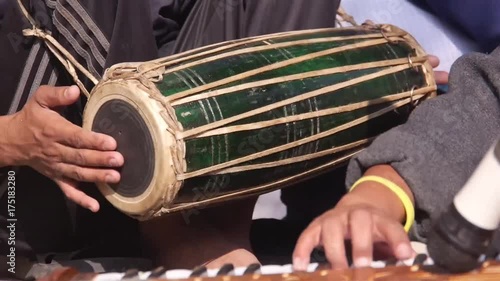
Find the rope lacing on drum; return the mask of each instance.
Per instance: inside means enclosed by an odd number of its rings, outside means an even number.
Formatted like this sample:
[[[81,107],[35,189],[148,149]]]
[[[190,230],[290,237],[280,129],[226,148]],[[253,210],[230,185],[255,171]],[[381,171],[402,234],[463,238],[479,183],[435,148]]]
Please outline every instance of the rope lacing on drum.
[[[370,20],[366,20],[361,26],[365,27],[368,29],[379,31],[384,38],[390,43],[393,44],[398,44],[399,42],[399,40],[394,40],[387,36],[388,33],[391,33],[391,25],[385,24],[376,24],[372,21]]]
[[[355,20],[354,17],[347,13],[343,8],[344,7],[339,7],[337,11],[337,14],[338,16],[341,20],[350,24],[353,26],[359,26]],[[339,20],[338,22],[341,27],[342,25],[340,21]]]
[[[62,64],[66,69],[72,77],[74,81],[85,95],[88,99],[91,96],[79,78],[76,69],[77,69],[91,81],[95,86],[99,81],[87,70],[60,44],[54,39],[49,31],[45,31],[38,27],[34,19],[30,15],[20,0],[17,0],[19,7],[24,15],[32,26],[32,28],[23,30],[23,35],[27,37],[36,37],[42,39],[47,47]]]

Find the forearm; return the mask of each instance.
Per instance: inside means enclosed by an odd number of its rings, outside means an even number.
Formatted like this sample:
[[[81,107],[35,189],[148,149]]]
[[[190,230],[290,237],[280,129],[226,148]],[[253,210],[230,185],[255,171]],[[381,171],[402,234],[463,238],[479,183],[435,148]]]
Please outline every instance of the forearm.
[[[426,234],[429,226],[429,220],[444,210],[467,180],[474,169],[498,135],[500,126],[500,105],[498,97],[500,90],[500,49],[491,55],[472,54],[459,59],[452,69],[450,75],[450,93],[426,102],[417,107],[404,125],[395,128],[377,138],[370,147],[354,157],[349,166],[346,185],[350,186],[371,167],[388,163],[401,177],[411,189],[415,199],[417,231],[412,233],[419,237]]]

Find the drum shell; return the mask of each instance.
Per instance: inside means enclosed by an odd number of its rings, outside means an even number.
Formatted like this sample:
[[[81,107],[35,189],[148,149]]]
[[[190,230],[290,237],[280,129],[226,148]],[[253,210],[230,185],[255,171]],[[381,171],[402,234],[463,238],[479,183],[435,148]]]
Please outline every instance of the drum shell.
[[[102,83],[95,88],[86,109],[84,126],[96,131],[96,116],[102,106],[102,99],[114,92],[117,99],[127,100],[143,119],[147,114],[153,122],[146,122],[155,146],[149,153],[156,164],[149,183],[139,193],[129,197],[120,195],[120,186],[98,185],[110,201],[122,211],[138,218],[145,219],[166,213],[198,207],[271,191],[343,165],[372,141],[378,135],[404,122],[418,101],[435,96],[436,87],[431,66],[425,60],[425,53],[411,36],[395,26],[365,26],[349,28],[299,31],[268,35],[228,42],[149,62],[117,65],[109,69]]]

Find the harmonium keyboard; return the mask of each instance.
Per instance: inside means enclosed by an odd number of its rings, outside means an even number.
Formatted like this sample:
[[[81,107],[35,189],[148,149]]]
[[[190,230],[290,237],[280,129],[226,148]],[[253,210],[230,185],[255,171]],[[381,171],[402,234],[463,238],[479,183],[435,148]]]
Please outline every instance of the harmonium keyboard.
[[[83,273],[71,268],[60,268],[38,281],[164,281],[168,280],[189,281],[338,281],[461,281],[471,280],[484,281],[500,281],[500,261],[486,261],[474,271],[457,274],[446,273],[434,266],[432,260],[422,253],[412,260],[400,261],[373,262],[370,267],[362,268],[352,268],[340,270],[334,269],[316,263],[310,264],[308,270],[299,272],[293,270],[292,265],[263,265],[253,264],[247,267],[238,267],[228,264],[216,269],[209,269],[202,267],[189,270],[180,269],[168,270],[160,267],[148,272],[142,272],[132,269],[125,272],[99,273]]]

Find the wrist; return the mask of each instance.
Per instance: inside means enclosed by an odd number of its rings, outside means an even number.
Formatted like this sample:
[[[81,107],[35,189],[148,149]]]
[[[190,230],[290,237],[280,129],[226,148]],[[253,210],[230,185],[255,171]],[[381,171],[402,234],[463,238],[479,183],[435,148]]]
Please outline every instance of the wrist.
[[[414,213],[414,199],[412,191],[401,176],[389,165],[377,165],[367,170],[363,176],[363,178],[374,176],[376,178],[362,182],[353,190],[349,194],[350,198],[348,200],[364,201],[365,204],[369,204],[379,209],[397,221],[404,223],[407,219],[407,215],[404,202],[406,202],[407,207],[410,207],[410,213]],[[410,220],[413,220],[413,214],[410,214]]]
[[[6,115],[4,116],[0,116],[0,131],[4,132],[0,138],[0,168],[11,166],[17,166],[20,161],[16,161],[15,152],[15,147],[16,141],[13,135],[14,131],[17,128],[12,128],[12,124],[14,115]]]
[[[373,182],[365,182],[358,185],[353,191],[348,193],[338,202],[337,206],[349,207],[351,206],[360,205],[369,206],[380,211],[389,217],[399,222],[404,223],[405,221],[405,209],[391,190],[379,183]]]

